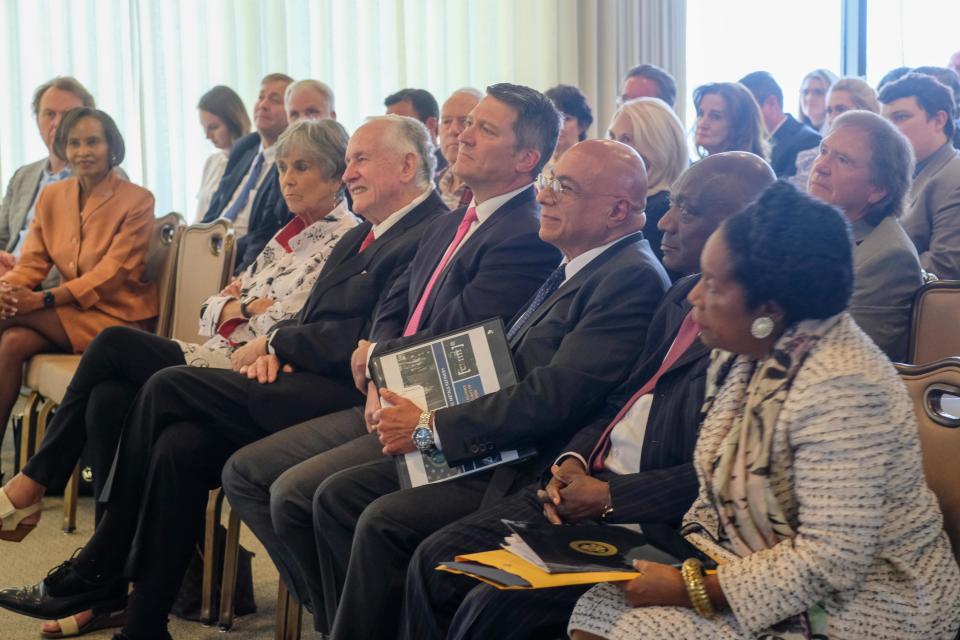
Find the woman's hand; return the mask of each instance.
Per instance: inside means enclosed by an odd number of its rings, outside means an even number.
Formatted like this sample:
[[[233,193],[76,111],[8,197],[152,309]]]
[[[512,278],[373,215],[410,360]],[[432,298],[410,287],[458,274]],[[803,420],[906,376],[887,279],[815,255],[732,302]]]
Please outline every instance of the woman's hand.
[[[24,315],[43,308],[43,293],[32,291],[22,286],[5,283],[0,283],[0,319],[6,319],[18,315]]]
[[[262,314],[275,304],[275,300],[268,298],[256,298],[246,304],[246,310],[250,316],[254,316]]]
[[[16,263],[16,259],[13,255],[9,253],[4,251],[0,251],[0,276],[1,276],[14,267]]]
[[[239,299],[241,295],[241,278],[237,278],[232,281],[220,292],[220,296],[231,297]]]
[[[641,560],[634,561],[634,569],[642,575],[626,583],[617,583],[624,591],[625,598],[630,605],[635,607],[654,606],[667,606],[692,607],[680,570],[669,565]]]

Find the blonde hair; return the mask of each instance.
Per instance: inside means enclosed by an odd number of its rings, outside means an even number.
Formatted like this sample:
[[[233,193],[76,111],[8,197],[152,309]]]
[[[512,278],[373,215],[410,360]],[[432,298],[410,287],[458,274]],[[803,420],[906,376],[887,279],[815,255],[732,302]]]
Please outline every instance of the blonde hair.
[[[633,147],[640,154],[647,166],[648,180],[648,193],[652,194],[667,190],[687,167],[689,163],[689,153],[685,134],[680,120],[668,104],[659,98],[641,97],[627,102],[620,106],[613,115],[608,130],[612,128],[619,117],[624,114],[629,118],[633,129]]]

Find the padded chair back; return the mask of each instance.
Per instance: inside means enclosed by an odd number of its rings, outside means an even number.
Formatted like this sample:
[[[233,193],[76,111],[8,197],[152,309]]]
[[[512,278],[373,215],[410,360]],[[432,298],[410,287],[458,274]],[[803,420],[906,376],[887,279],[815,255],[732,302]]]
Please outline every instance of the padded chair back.
[[[937,280],[923,285],[918,291],[914,299],[911,326],[909,362],[920,365],[951,357],[960,357],[960,292],[960,281]]]
[[[180,213],[172,212],[156,220],[145,261],[144,281],[157,283],[158,287],[159,312],[156,330],[157,334],[165,337],[169,336],[171,310],[174,292],[174,277],[180,236],[184,228],[184,221]]]
[[[170,317],[169,338],[192,342],[204,341],[199,334],[199,312],[202,304],[208,297],[217,293],[226,285],[233,271],[235,244],[230,221],[221,219],[209,223],[192,225],[182,231],[177,255],[173,303]]]
[[[960,358],[951,358],[924,365],[897,365],[898,370],[913,400],[919,428],[925,474],[928,485],[937,497],[944,516],[944,525],[950,539],[955,555],[960,563]]]

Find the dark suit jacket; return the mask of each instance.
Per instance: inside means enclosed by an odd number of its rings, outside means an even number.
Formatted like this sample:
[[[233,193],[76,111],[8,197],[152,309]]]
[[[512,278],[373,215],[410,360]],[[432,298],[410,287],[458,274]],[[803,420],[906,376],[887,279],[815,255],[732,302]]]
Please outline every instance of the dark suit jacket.
[[[277,167],[273,165],[264,178],[252,203],[247,234],[237,239],[236,265],[235,273],[240,273],[253,262],[276,232],[291,219],[292,215],[288,210],[280,190]],[[242,186],[243,181],[259,150],[260,138],[258,133],[254,132],[238,140],[231,150],[223,178],[212,198],[210,206],[202,221],[211,222],[222,216],[235,191]]]
[[[374,353],[380,353],[426,337],[454,330],[498,315],[506,322],[524,305],[561,261],[559,251],[539,239],[539,209],[532,187],[517,195],[498,209],[464,242],[434,286],[425,306],[418,334],[401,339],[406,324],[437,265],[455,235],[467,208],[458,209],[435,222],[423,236],[415,258],[393,287],[378,316],[371,333],[371,340],[377,343]]]
[[[521,464],[522,470],[536,476],[544,459],[553,459],[576,427],[591,419],[612,390],[625,379],[643,346],[653,313],[670,282],[640,232],[612,245],[561,286],[537,310],[510,343],[520,381],[517,385],[458,406],[441,409],[435,415],[435,424],[444,454],[450,463],[457,464],[498,451],[533,445],[538,449],[537,459]]]
[[[657,522],[678,523],[697,496],[698,482],[692,462],[693,453],[698,433],[710,351],[697,339],[658,381],[647,423],[638,473],[617,475],[605,470],[598,476],[609,483],[613,510],[607,520],[617,523]],[[605,429],[629,399],[660,367],[690,306],[685,298],[700,276],[688,276],[673,286],[657,309],[647,335],[647,343],[634,371],[623,385],[609,397],[603,410],[594,421],[577,433],[564,450],[575,452],[588,460]]]
[[[786,114],[787,119],[771,137],[771,155],[770,164],[779,179],[795,175],[797,154],[803,150],[812,148],[820,144],[821,136],[817,131],[793,118],[791,114]]]
[[[308,399],[316,386],[316,375],[341,380],[353,386],[349,360],[358,340],[368,336],[376,312],[385,294],[416,252],[421,235],[447,209],[435,190],[426,200],[413,209],[362,252],[357,251],[372,226],[366,221],[345,234],[333,249],[297,319],[281,323],[274,331],[270,344],[281,362],[292,364],[297,372],[281,375],[275,383],[268,385],[252,385],[249,403],[258,422],[262,424],[284,426],[313,417]]]

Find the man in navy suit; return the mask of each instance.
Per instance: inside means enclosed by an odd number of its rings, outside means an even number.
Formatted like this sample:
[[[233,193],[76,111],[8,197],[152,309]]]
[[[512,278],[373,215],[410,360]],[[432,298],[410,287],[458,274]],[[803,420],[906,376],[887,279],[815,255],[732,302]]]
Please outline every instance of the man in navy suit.
[[[408,568],[402,637],[414,640],[514,637],[561,637],[576,600],[590,585],[529,591],[502,591],[462,576],[436,571],[435,567],[459,554],[496,549],[509,532],[500,520],[542,521],[543,517],[555,524],[597,520],[613,523],[678,522],[696,496],[697,481],[691,460],[699,422],[709,350],[691,335],[686,336],[689,345],[670,360],[658,380],[624,412],[624,405],[646,386],[682,338],[679,334],[691,307],[685,298],[698,280],[699,256],[708,236],[729,216],[741,210],[776,179],[769,166],[759,158],[743,151],[711,155],[688,169],[671,188],[671,208],[660,221],[665,267],[685,276],[673,286],[655,312],[642,353],[627,381],[608,398],[602,411],[571,439],[544,478],[547,484],[536,483],[496,505],[438,531],[419,546]]]
[[[559,114],[546,96],[526,87],[503,84],[492,86],[470,117],[471,123],[460,137],[460,152],[454,168],[473,189],[474,202],[439,219],[423,236],[417,255],[384,300],[370,336],[380,348],[451,331],[498,315],[506,322],[517,313],[560,262],[559,252],[539,238],[539,209],[531,183],[552,153],[559,130]],[[312,608],[318,629],[328,630],[313,534],[312,494],[322,480],[336,471],[380,456],[381,445],[369,435],[361,406],[300,424],[242,450],[230,460],[224,472],[224,486],[234,508],[267,547],[292,593],[301,602]],[[358,388],[367,391],[366,359],[371,343],[364,340],[353,357],[358,364]],[[373,186],[344,177],[356,203],[361,203],[373,196]],[[375,389],[368,393],[369,412],[380,408]]]

